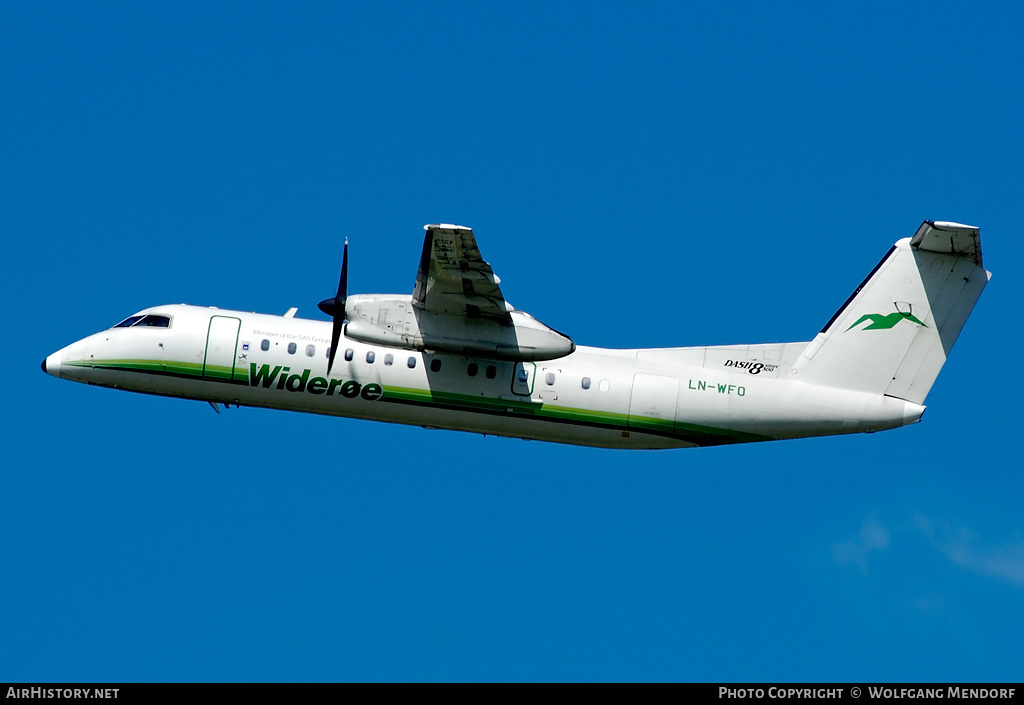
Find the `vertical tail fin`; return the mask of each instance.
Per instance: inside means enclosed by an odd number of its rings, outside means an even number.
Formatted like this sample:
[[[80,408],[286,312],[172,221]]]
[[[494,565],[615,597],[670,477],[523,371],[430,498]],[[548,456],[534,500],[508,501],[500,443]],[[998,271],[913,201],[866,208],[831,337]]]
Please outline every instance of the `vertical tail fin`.
[[[979,232],[976,227],[946,222],[925,221],[914,236],[898,241],[804,351],[794,369],[800,382],[887,395],[922,404],[991,274],[983,268]]]

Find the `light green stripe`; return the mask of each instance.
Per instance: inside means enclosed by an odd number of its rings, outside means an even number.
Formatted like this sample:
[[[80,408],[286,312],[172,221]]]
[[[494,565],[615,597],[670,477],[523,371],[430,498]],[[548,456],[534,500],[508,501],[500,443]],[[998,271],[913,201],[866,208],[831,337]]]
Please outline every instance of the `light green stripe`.
[[[628,430],[647,430],[665,433],[679,432],[709,436],[715,439],[725,438],[739,440],[769,440],[769,436],[656,418],[631,416],[616,412],[557,406],[550,404],[427,390],[415,388],[384,386],[384,398],[427,404],[445,404],[462,407],[468,411],[483,410],[580,422],[598,423]],[[190,376],[200,379],[204,378],[202,363],[179,361],[166,362],[140,359],[110,359],[106,360],[76,361],[64,363],[70,366],[85,367],[112,367],[133,370],[167,372]],[[248,369],[206,365],[206,379],[249,381]]]
[[[666,433],[678,432],[709,436],[717,439],[726,438],[740,440],[769,440],[767,436],[657,418],[629,416],[621,413],[516,401],[410,388],[385,386],[384,391],[385,398],[424,403],[445,403],[473,409],[484,409],[492,411],[507,412],[581,422],[599,423],[619,427],[623,429],[648,430]]]

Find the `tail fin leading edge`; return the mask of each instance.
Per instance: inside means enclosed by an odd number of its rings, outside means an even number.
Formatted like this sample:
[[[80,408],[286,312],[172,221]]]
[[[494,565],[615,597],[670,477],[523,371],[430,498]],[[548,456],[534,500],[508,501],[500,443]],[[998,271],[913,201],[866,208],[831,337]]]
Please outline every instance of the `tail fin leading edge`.
[[[800,382],[887,395],[922,404],[970,313],[991,275],[982,266],[979,228],[941,221],[925,221],[913,237],[899,240],[804,351],[795,368]]]

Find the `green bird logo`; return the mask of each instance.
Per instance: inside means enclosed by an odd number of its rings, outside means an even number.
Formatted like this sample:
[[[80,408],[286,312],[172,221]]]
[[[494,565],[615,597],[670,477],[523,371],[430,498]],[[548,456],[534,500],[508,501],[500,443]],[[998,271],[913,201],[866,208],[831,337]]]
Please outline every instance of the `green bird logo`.
[[[870,321],[869,325],[866,326],[860,330],[876,330],[891,329],[901,321],[905,319],[923,327],[927,327],[924,323],[910,313],[897,311],[886,315],[875,313],[869,314],[865,314],[847,329],[848,331],[858,326],[865,321]]]

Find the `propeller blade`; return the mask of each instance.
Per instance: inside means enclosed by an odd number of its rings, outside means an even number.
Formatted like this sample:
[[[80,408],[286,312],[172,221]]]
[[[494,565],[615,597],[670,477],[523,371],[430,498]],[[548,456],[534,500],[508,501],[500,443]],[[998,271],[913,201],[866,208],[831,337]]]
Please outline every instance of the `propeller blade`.
[[[348,259],[348,240],[346,238],[343,250],[343,261],[336,298],[341,300],[344,304],[344,301],[347,297],[347,281]]]
[[[327,370],[328,376],[333,366],[342,327],[346,317],[347,285],[348,255],[348,241],[346,237],[343,253],[343,260],[337,293],[335,297],[323,300],[318,304],[318,308],[327,315],[331,316],[333,321],[332,332],[332,339]]]
[[[339,318],[335,318],[333,323],[331,345],[328,363],[327,374],[329,377],[335,359],[341,331],[343,326],[343,320]]]

